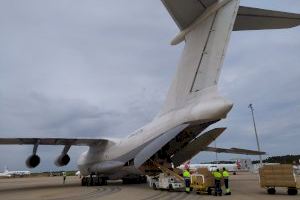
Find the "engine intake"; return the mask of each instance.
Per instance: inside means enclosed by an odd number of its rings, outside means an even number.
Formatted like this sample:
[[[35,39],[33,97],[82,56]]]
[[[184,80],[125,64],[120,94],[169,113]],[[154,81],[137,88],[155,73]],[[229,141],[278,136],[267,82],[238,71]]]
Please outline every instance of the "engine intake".
[[[26,164],[28,168],[33,168],[37,167],[40,163],[40,157],[37,155],[32,155],[26,160]]]
[[[68,154],[62,154],[56,159],[55,164],[55,165],[59,167],[67,165],[70,161],[70,158]]]

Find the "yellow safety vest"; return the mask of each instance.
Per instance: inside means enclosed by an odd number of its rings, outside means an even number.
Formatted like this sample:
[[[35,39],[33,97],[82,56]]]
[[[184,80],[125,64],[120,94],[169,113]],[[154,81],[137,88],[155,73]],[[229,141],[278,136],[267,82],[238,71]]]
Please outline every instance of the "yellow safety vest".
[[[213,175],[216,180],[221,180],[222,178],[222,174],[219,172],[215,171],[214,173],[213,171]]]
[[[224,179],[228,179],[229,177],[229,172],[225,170],[224,172],[223,170],[223,175]]]
[[[185,178],[190,178],[190,175],[189,171],[185,170],[184,169],[183,176]]]

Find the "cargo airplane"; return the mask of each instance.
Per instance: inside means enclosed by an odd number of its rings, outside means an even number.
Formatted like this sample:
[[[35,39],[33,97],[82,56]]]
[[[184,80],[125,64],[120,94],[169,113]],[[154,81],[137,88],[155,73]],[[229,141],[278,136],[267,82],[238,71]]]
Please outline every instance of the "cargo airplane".
[[[158,173],[159,171],[153,161],[166,166],[179,166],[200,152],[204,151],[249,154],[256,155],[265,153],[235,148],[228,149],[216,148],[208,146],[227,129],[223,127],[208,130],[209,126],[225,118],[233,106],[232,102],[221,96],[218,91],[218,82],[226,51],[232,31],[290,28],[300,25],[300,14],[295,14],[240,6],[240,0],[161,0],[180,30],[170,44],[174,45],[184,42],[185,46],[174,78],[162,108],[155,118],[151,122],[122,139],[93,138],[89,139],[77,138],[0,138],[0,145],[33,145],[32,155],[26,161],[28,167],[35,168],[40,162],[40,158],[37,154],[38,145],[60,145],[65,146],[55,162],[57,166],[66,166],[70,160],[68,153],[71,146],[82,145],[90,147],[78,158],[78,165],[81,175],[88,176],[84,180],[92,184],[106,184],[108,179],[121,179],[125,182],[140,182],[142,175]],[[97,175],[97,179],[91,178]]]

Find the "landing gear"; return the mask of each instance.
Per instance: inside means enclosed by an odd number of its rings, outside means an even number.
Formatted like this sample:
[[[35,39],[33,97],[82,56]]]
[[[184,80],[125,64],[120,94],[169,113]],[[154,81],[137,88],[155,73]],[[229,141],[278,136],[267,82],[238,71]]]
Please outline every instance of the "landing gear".
[[[87,177],[83,177],[81,180],[81,185],[84,186],[100,186],[107,185],[107,181],[108,179],[107,177],[103,177],[92,175],[91,175]]]

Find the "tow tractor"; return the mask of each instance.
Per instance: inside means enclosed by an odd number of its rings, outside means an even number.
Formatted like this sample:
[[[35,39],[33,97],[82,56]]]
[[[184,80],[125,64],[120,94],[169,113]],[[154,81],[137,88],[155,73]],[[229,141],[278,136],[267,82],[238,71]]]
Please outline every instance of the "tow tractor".
[[[155,190],[159,189],[173,191],[184,191],[185,184],[184,183],[184,178],[178,174],[181,174],[179,173],[169,169],[157,163],[153,162],[154,165],[162,171],[159,175],[150,177],[151,176],[148,176],[148,180],[149,186]],[[205,193],[210,195],[211,194],[213,189],[214,189],[214,179],[211,173],[212,172],[209,172],[207,168],[202,168],[195,174],[191,175],[191,186],[190,184],[191,190],[192,190],[196,191],[198,195],[199,194]]]
[[[163,172],[156,176],[148,176],[148,180],[149,186],[155,190],[159,189],[164,190],[175,191],[173,190],[179,191],[183,190],[185,186],[183,177],[181,176],[177,173],[155,162],[152,163]]]
[[[180,181],[173,176],[168,175],[164,173],[160,173],[159,175],[154,177],[150,177],[148,180],[149,186],[153,188],[155,190],[159,189],[164,190],[174,191],[175,190],[182,190],[184,187],[184,185],[182,181]]]

